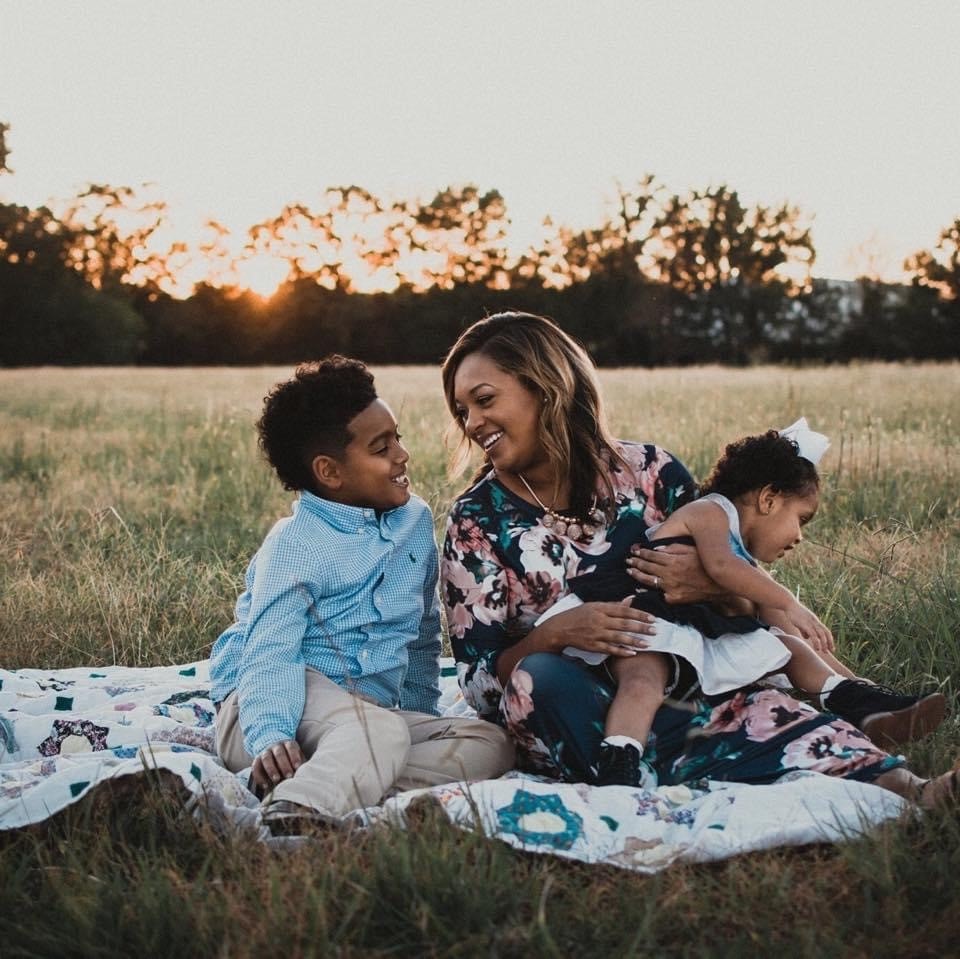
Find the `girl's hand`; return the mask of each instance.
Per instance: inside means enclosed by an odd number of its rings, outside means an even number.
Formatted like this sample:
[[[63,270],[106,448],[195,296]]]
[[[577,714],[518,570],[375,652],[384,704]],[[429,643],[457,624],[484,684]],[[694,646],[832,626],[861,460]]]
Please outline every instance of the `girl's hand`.
[[[302,752],[297,742],[291,739],[276,743],[265,749],[254,759],[251,769],[251,776],[259,794],[265,793],[281,782],[292,777],[304,760]]]
[[[626,562],[628,574],[643,586],[662,589],[668,603],[710,602],[724,595],[724,591],[706,574],[695,546],[680,544],[671,545],[649,549],[636,545],[632,546]]]
[[[808,609],[798,602],[783,610],[761,609],[761,618],[770,625],[774,626],[788,634],[799,636],[813,649],[818,652],[834,652],[835,644],[831,631]]]
[[[589,602],[555,615],[538,626],[536,632],[547,641],[550,647],[558,652],[567,646],[622,657],[635,655],[649,645],[643,636],[655,634],[654,616],[629,605],[633,597],[626,597],[622,602]]]

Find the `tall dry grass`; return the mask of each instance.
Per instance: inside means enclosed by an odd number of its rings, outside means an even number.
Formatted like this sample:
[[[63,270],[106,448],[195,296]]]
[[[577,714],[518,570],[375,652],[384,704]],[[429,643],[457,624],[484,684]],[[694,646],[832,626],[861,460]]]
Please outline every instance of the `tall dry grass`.
[[[912,956],[954,953],[960,869],[960,819],[951,812],[892,826],[848,846],[771,852],[711,866],[679,866],[652,878],[517,854],[496,843],[453,831],[429,815],[410,833],[335,837],[283,857],[211,834],[184,815],[168,781],[139,783],[136,796],[97,795],[35,830],[0,834],[0,948],[5,956],[110,955],[129,949],[160,955],[723,955],[776,950],[788,955]],[[287,369],[51,370],[0,371],[0,666],[158,665],[201,658],[229,619],[247,559],[289,500],[257,455],[252,426],[264,393]],[[938,684],[955,700],[960,663],[960,499],[958,495],[960,372],[958,365],[864,365],[818,369],[603,371],[602,380],[615,433],[664,444],[702,477],[725,441],[803,416],[832,437],[821,509],[804,544],[777,574],[830,622],[845,660],[877,679],[909,687]],[[438,527],[459,482],[447,478],[441,440],[446,422],[436,369],[377,369],[380,391],[398,413],[416,488],[435,509]],[[960,751],[960,730],[954,720],[907,752],[921,773],[946,767]]]

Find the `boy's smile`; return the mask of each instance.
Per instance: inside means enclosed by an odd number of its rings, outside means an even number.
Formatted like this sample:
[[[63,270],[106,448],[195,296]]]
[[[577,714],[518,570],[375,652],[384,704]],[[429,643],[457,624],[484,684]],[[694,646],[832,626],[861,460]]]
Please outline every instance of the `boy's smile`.
[[[378,398],[348,422],[347,427],[352,437],[341,457],[318,457],[314,465],[321,460],[329,460],[330,477],[320,474],[321,496],[343,504],[383,511],[394,509],[407,503],[410,497],[409,480],[406,470],[410,455],[400,441],[396,420],[388,405]]]

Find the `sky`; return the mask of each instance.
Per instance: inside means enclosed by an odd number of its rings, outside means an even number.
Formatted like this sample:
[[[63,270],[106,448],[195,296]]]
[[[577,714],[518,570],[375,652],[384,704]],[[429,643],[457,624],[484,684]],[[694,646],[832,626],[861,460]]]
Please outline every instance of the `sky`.
[[[135,186],[147,182],[168,203],[177,237],[193,244],[211,217],[239,234],[293,202],[316,203],[326,187],[357,184],[384,198],[428,198],[446,185],[472,183],[505,195],[516,250],[537,239],[544,216],[577,228],[600,223],[619,183],[629,187],[649,172],[675,193],[726,183],[750,204],[791,202],[813,217],[817,275],[848,279],[867,271],[899,280],[904,257],[934,245],[941,230],[960,217],[960,124],[958,120],[960,3],[875,1],[735,2],[416,0],[404,2],[203,0],[44,2],[0,0],[0,122],[8,122],[11,175],[0,177],[0,201],[35,205],[72,196],[90,182]]]

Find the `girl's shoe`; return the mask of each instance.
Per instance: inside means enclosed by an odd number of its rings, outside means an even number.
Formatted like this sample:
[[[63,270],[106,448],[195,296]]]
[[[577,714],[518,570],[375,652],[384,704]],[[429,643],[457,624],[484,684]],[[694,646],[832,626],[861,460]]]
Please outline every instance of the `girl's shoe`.
[[[658,784],[657,774],[650,764],[646,762],[637,748],[631,744],[619,745],[603,742],[600,747],[600,752],[593,780],[593,785],[624,785],[654,790]]]
[[[879,746],[897,745],[922,738],[934,731],[943,721],[946,709],[946,698],[938,691],[921,697],[898,693],[889,687],[857,679],[841,681],[823,700],[826,709],[856,726]]]

